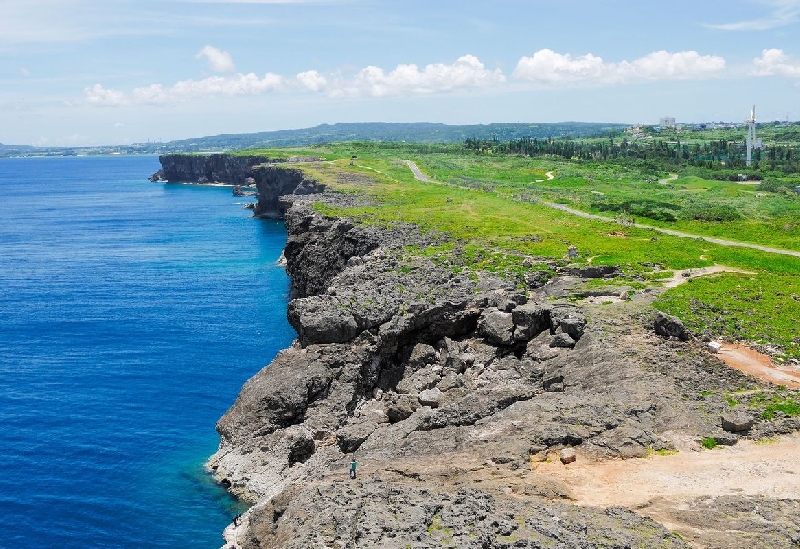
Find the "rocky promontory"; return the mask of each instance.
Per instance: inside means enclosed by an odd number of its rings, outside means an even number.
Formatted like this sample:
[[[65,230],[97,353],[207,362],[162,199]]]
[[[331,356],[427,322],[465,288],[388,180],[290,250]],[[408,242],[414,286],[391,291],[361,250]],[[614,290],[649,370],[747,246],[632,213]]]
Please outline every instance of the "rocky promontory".
[[[268,157],[260,155],[243,155],[221,154],[200,155],[190,154],[169,154],[158,157],[162,168],[157,172],[150,176],[151,181],[162,181],[176,183],[199,183],[203,184],[218,183],[233,185],[247,185],[252,184],[252,170],[254,166],[266,164],[274,161]]]
[[[575,506],[572,488],[559,478],[536,471],[543,463],[642,458],[658,452],[699,451],[703,439],[731,445],[744,436],[760,436],[797,430],[793,417],[771,422],[752,420],[745,431],[726,431],[720,417],[729,411],[724,392],[753,388],[755,380],[725,366],[695,339],[655,334],[651,298],[646,292],[608,306],[575,300],[581,274],[553,264],[554,277],[532,277],[527,287],[489,273],[465,271],[452,264],[408,253],[409,245],[422,249],[448,238],[401,224],[378,226],[320,213],[313,205],[354,206],[361,198],[331,191],[296,170],[260,166],[251,171],[259,190],[258,214],[285,217],[287,231],[286,260],[293,287],[287,315],[299,337],[246,383],[235,403],[219,421],[220,447],[208,463],[218,482],[253,507],[225,531],[226,547],[256,548],[279,547],[560,547],[688,547],[683,538],[634,508]],[[800,524],[787,522],[793,503],[774,500],[768,533],[788,547],[798,535]],[[750,547],[712,524],[705,533],[690,529],[708,547]],[[357,478],[348,478],[351,460],[357,461]],[[685,501],[666,505],[677,513]]]

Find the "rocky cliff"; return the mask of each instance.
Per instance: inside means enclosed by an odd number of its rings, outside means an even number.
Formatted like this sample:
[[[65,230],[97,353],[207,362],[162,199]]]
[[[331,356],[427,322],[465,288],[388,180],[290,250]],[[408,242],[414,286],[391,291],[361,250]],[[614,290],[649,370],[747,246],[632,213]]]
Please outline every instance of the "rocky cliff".
[[[652,520],[629,509],[582,507],[570,504],[571,489],[559,479],[536,472],[537,463],[553,460],[631,458],[693,444],[707,436],[733,445],[740,436],[722,430],[718,420],[725,401],[705,398],[704,393],[753,387],[753,380],[725,367],[694,342],[656,336],[645,295],[610,306],[577,305],[569,298],[577,277],[566,274],[545,282],[539,277],[526,288],[486,273],[462,274],[454,265],[408,255],[409,243],[424,247],[443,237],[421,234],[411,226],[376,227],[316,213],[313,202],[352,206],[354,197],[333,193],[291,194],[273,202],[275,192],[321,189],[297,172],[258,167],[254,172],[267,212],[285,215],[288,238],[285,254],[294,289],[287,316],[299,335],[295,343],[246,383],[232,408],[219,420],[220,447],[208,464],[221,484],[254,506],[224,533],[229,547],[254,548],[281,547],[560,547],[688,547],[683,540]],[[358,460],[358,479],[347,477],[351,459]],[[729,535],[720,546],[737,546]]]
[[[245,185],[253,183],[247,179],[252,178],[252,167],[271,162],[270,158],[258,155],[244,156],[225,154],[198,155],[178,154],[169,154],[158,157],[163,168],[150,177],[151,181],[166,181],[176,183],[221,183],[233,185]]]
[[[280,196],[292,194],[303,195],[322,192],[325,187],[315,181],[304,178],[302,172],[296,169],[266,165],[260,165],[252,168],[251,172],[253,180],[256,186],[258,200],[254,209],[254,216],[261,217],[283,218],[286,210],[279,200]]]

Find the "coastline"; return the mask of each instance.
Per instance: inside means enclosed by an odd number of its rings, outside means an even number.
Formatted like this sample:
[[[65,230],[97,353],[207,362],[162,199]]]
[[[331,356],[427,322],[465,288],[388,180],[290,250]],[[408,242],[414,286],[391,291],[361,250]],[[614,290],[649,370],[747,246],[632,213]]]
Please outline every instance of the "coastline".
[[[359,198],[334,192],[305,179],[301,171],[271,168],[260,173],[259,202],[273,204],[264,214],[285,216],[287,232],[286,258],[293,294],[287,314],[299,338],[245,384],[235,403],[217,424],[221,445],[208,464],[218,482],[253,506],[225,532],[226,547],[424,547],[452,544],[461,547],[507,547],[546,543],[566,546],[606,547],[593,539],[651,547],[687,547],[680,535],[697,540],[722,539],[727,547],[749,546],[710,522],[705,532],[681,522],[667,528],[632,509],[578,505],[568,483],[538,469],[536,464],[563,462],[567,471],[575,453],[581,463],[644,458],[654,452],[700,452],[700,441],[711,438],[733,446],[741,437],[764,438],[798,430],[800,424],[789,417],[777,422],[755,421],[744,435],[721,428],[725,400],[708,400],[704,393],[751,388],[754,380],[725,366],[697,340],[656,336],[650,294],[642,293],[610,305],[570,300],[582,274],[554,265],[554,277],[531,280],[525,289],[489,273],[459,275],[453,265],[406,253],[409,243],[424,248],[447,237],[421,234],[411,225],[371,226],[343,217],[321,215],[312,205],[354,206]],[[678,495],[662,505],[674,512],[697,501]],[[784,513],[793,503],[775,501],[762,493],[760,503]],[[349,481],[346,470],[353,456],[359,461],[359,479]],[[777,519],[760,534],[778,537],[785,519]],[[705,511],[710,516],[727,512],[722,500]],[[300,192],[285,194],[288,171]],[[735,491],[714,494],[736,499]]]

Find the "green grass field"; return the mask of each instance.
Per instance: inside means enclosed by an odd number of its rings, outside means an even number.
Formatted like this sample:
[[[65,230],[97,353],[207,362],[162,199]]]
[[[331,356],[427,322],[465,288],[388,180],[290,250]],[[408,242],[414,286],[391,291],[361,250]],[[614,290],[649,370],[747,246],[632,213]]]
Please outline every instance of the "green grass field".
[[[659,184],[670,174],[612,163],[576,163],[561,159],[465,154],[456,146],[344,143],[304,149],[269,151],[274,156],[315,155],[330,162],[302,168],[310,175],[346,192],[369,193],[379,205],[334,212],[376,224],[413,223],[425,231],[449,234],[448,243],[431,250],[408,249],[410,255],[428,255],[458,271],[491,270],[522,281],[527,273],[567,264],[567,248],[575,245],[580,253],[574,264],[617,265],[637,284],[659,284],[657,271],[705,267],[716,264],[752,271],[754,275],[725,275],[699,279],[664,293],[655,307],[682,318],[696,333],[773,345],[782,359],[800,358],[794,327],[800,318],[800,258],[713,244],[700,238],[680,238],[616,223],[586,219],[541,205],[542,200],[563,203],[584,211],[692,233],[800,251],[800,198],[793,193],[761,191],[756,186],[684,176]],[[336,184],[336,171],[358,172],[377,181],[370,186]],[[726,221],[708,221],[688,215],[694,211],[706,212],[717,206],[722,215],[733,210],[738,218]],[[416,182],[404,160],[413,160],[435,183]],[[673,212],[676,220],[670,221],[646,214],[663,210]],[[618,204],[627,204],[627,209],[614,210]]]

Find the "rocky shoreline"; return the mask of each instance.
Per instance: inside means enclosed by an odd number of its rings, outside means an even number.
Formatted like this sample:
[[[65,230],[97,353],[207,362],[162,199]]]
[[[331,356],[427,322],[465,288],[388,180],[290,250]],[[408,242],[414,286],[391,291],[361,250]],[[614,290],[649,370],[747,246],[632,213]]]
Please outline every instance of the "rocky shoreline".
[[[294,294],[287,315],[299,338],[245,384],[232,408],[217,423],[221,446],[207,464],[220,484],[254,506],[225,531],[226,546],[247,549],[274,547],[570,547],[690,547],[680,535],[632,509],[583,507],[572,504],[569,486],[552,476],[537,473],[537,463],[639,458],[658,452],[699,450],[701,440],[711,437],[723,444],[735,444],[741,436],[761,437],[798,430],[798,421],[788,417],[769,422],[749,418],[745,429],[724,428],[720,418],[730,411],[724,392],[753,388],[754,380],[728,367],[650,308],[651,295],[643,292],[609,306],[575,301],[573,290],[588,273],[555,267],[560,273],[552,278],[533,277],[526,288],[488,273],[462,274],[451,265],[409,255],[407,245],[429,246],[445,237],[420,233],[412,226],[377,227],[319,214],[313,204],[353,205],[359,198],[328,191],[298,171],[267,166],[250,168],[259,190],[258,215],[285,217],[287,232],[285,256]],[[767,530],[787,548],[800,536],[800,525],[776,511]],[[738,535],[716,531],[712,525],[696,537],[707,547],[750,547]],[[358,461],[358,478],[351,480],[347,473],[352,459]],[[660,337],[653,329],[659,323],[667,331]],[[793,503],[770,502],[784,511]]]

